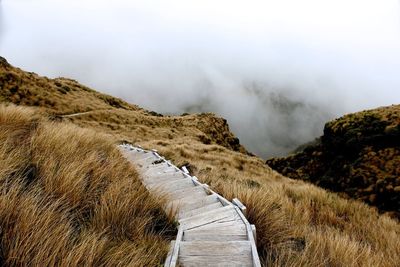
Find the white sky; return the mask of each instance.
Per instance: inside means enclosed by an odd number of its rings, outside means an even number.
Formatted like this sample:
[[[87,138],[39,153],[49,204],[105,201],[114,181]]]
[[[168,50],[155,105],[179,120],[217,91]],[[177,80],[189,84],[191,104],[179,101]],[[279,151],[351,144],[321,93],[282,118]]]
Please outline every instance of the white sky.
[[[50,77],[65,76],[74,78],[97,89],[123,98],[129,101],[160,112],[180,113],[191,107],[202,105],[198,110],[212,110],[227,118],[235,132],[250,149],[261,155],[281,154],[293,148],[293,144],[280,144],[274,136],[286,135],[295,143],[305,142],[320,134],[325,120],[347,112],[400,102],[400,17],[399,0],[304,0],[246,1],[222,0],[182,1],[66,0],[0,0],[0,54],[15,65]],[[269,107],[268,96],[272,93],[281,94],[293,101],[305,103],[308,108],[297,110],[288,117],[278,113],[277,109]],[[263,97],[248,93],[243,86],[256,82],[262,89]],[[254,127],[256,131],[245,130]]]

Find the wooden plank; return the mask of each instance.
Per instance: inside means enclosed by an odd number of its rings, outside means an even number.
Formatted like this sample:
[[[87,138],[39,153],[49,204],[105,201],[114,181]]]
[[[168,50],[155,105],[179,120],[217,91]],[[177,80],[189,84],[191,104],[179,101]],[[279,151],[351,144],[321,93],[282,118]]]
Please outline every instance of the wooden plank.
[[[165,171],[160,169],[159,171],[150,172],[142,171],[141,172],[142,175],[150,178],[154,177],[158,177],[172,175],[180,173],[173,169],[166,169]]]
[[[233,227],[241,227],[246,229],[246,227],[242,220],[238,217],[236,217],[235,220],[222,220],[214,223],[214,224],[202,226],[201,228],[197,228],[190,231],[192,231],[198,229],[205,229],[209,228],[216,229],[223,229]]]
[[[171,201],[165,205],[165,210],[168,212],[172,210],[180,211],[184,211],[192,208],[196,208],[207,205],[209,203],[215,202],[218,201],[216,197],[212,195],[210,195],[205,197],[203,196],[197,197],[195,198],[191,197],[187,197],[179,199],[176,199]]]
[[[160,190],[162,192],[171,192],[182,189],[191,187],[195,187],[194,186],[193,182],[189,179],[177,179],[179,180],[169,181],[160,185],[161,184],[154,184],[154,186],[152,188]]]
[[[199,214],[213,210],[224,206],[219,202],[215,203],[213,203],[199,208],[188,211],[186,211],[179,213],[179,219],[191,217]]]
[[[240,224],[239,222],[236,222],[236,224],[226,225],[219,223],[214,223],[210,224],[200,227],[185,231],[185,233],[205,232],[206,231],[217,231],[220,233],[226,234],[228,233],[237,234],[246,233],[246,228],[244,224]]]
[[[179,172],[172,172],[168,173],[159,175],[150,176],[152,175],[143,175],[143,178],[146,179],[156,179],[157,181],[168,180],[168,179],[176,177],[181,178],[187,178],[183,173]]]
[[[166,170],[170,169],[174,170],[176,169],[170,166],[165,162],[163,162],[156,164],[152,164],[148,166],[148,169],[142,174],[146,174],[147,172],[158,171],[161,169],[166,169]]]
[[[188,205],[200,205],[203,201],[209,197],[209,196],[203,197],[205,196],[201,196],[201,197],[194,198],[190,197],[180,199],[176,199],[169,202],[165,205],[165,209],[167,213],[171,212],[171,210],[180,212],[181,211]]]
[[[255,244],[257,244],[257,239],[256,228],[254,224],[249,225],[251,226],[251,229],[252,231]]]
[[[256,243],[254,239],[253,232],[252,228],[247,220],[244,216],[240,211],[238,207],[235,207],[244,223],[245,223],[247,231],[247,234],[252,246],[252,252],[253,266],[256,267],[261,267],[261,265],[258,254],[256,246]]]
[[[145,169],[141,171],[142,175],[149,176],[153,176],[166,175],[175,173],[179,173],[178,172],[175,168],[168,166],[164,166],[164,163],[162,167],[161,165],[160,168],[151,167],[149,166]]]
[[[218,231],[196,232],[192,232],[184,231],[183,241],[188,241],[249,241],[246,232],[240,233],[219,233]]]
[[[224,207],[219,209],[218,209],[196,216],[191,217],[187,219],[185,219],[179,220],[180,225],[182,226],[184,230],[186,230],[198,227],[207,224],[223,219],[230,218],[234,218],[236,213],[235,210],[230,207]]]
[[[181,168],[184,173],[189,174],[189,173],[188,169],[184,166]]]
[[[219,203],[219,201],[216,195],[208,195],[208,196],[196,199],[188,198],[181,199],[176,201],[177,202],[182,202],[181,205],[182,206],[180,210],[182,212],[187,212],[187,211],[203,207],[207,205],[215,203]]]
[[[158,160],[148,165],[149,170],[156,170],[162,168],[168,169],[172,169],[176,171],[180,171],[178,168],[178,170],[174,167],[176,166],[171,166],[171,164],[166,161],[164,161],[160,163],[161,159],[156,159]]]
[[[183,234],[183,230],[180,226],[178,229],[177,237],[174,246],[174,248],[171,254],[171,260],[168,266],[167,264],[166,266],[173,267],[177,266],[179,253],[180,244],[182,241]]]
[[[179,262],[181,266],[188,266],[192,267],[196,266],[201,267],[199,266],[216,267],[224,267],[222,266],[229,267],[253,267],[251,256],[242,256],[244,255],[235,256],[229,255],[231,256],[183,256],[179,258]]]
[[[189,179],[179,173],[175,173],[177,174],[163,176],[149,177],[143,177],[143,179],[148,185],[159,184],[165,183],[173,180],[184,179]]]
[[[149,155],[151,156],[141,159],[135,160],[134,164],[141,167],[147,167],[145,166],[149,165],[158,160],[158,158],[153,155]]]
[[[172,256],[174,249],[175,245],[175,241],[174,240],[170,242],[169,250],[165,261],[164,266],[169,266],[171,262]]]
[[[245,216],[246,216],[247,210],[247,208],[241,203],[239,199],[235,198],[232,201],[232,203],[238,207]]]
[[[206,197],[207,195],[207,194],[202,187],[195,186],[197,187],[193,187],[180,190],[169,193],[168,192],[168,196],[172,199],[178,199],[190,197],[196,198],[194,197]]]
[[[183,178],[179,178],[177,179],[173,179],[161,182],[162,183],[158,183],[151,180],[149,181],[142,180],[146,187],[150,189],[155,189],[160,188],[164,185],[162,184],[167,184],[175,182],[182,182],[184,180],[188,180],[190,179]]]
[[[217,241],[194,241],[192,242],[182,241],[180,245],[179,254],[180,257],[185,256],[207,256],[240,255],[251,256],[251,245],[249,241],[229,241],[225,242]]]
[[[135,163],[148,159],[152,158],[156,158],[150,153],[140,153],[142,154],[129,152],[127,154],[128,158],[132,160]]]
[[[142,159],[146,157],[148,157],[148,155],[140,155],[136,153],[124,151],[123,156],[130,162],[135,164],[136,161]]]

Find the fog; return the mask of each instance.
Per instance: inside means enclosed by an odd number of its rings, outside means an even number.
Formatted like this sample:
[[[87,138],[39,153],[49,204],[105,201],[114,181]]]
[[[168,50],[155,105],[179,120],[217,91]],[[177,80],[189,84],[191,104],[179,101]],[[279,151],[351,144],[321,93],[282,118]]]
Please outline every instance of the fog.
[[[173,0],[169,1],[77,0],[0,0],[0,55],[16,66],[51,77],[63,76],[73,78],[98,90],[119,97],[148,109],[167,114],[180,114],[186,112],[214,112],[227,119],[233,131],[248,150],[265,157],[287,154],[298,146],[322,134],[323,126],[326,121],[346,113],[400,102],[400,19],[399,2],[394,0],[343,0],[329,1],[313,0],[247,1]]]

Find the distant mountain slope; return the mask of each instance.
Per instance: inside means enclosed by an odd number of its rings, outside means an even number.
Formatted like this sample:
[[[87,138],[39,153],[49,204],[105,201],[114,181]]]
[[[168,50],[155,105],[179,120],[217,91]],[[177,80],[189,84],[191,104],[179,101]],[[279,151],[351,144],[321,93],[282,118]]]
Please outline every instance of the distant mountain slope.
[[[0,66],[0,101],[4,106],[12,102],[21,105],[34,106],[37,112],[54,120],[61,121],[60,125],[74,124],[107,135],[109,141],[115,144],[121,141],[126,141],[140,145],[148,149],[156,149],[179,166],[187,165],[192,174],[197,176],[201,182],[207,183],[219,193],[229,199],[237,196],[246,206],[249,221],[257,226],[257,247],[264,266],[397,266],[400,261],[400,224],[386,215],[379,215],[376,210],[359,201],[347,200],[311,184],[285,177],[274,171],[260,158],[249,155],[230,131],[226,120],[209,113],[180,116],[163,116],[154,112],[144,110],[112,97],[111,103],[118,101],[115,105],[103,100],[106,96],[67,79],[65,83],[72,88],[63,93],[55,83],[61,79],[53,80],[20,70],[2,62]],[[76,116],[65,117],[61,115],[85,112]],[[120,255],[120,251],[115,249],[115,254]],[[154,218],[156,225],[158,218]]]
[[[141,137],[139,141],[143,141],[148,138],[153,139],[161,129],[169,128],[164,134],[170,137],[183,137],[190,136],[204,143],[221,145],[233,150],[247,153],[245,149],[240,145],[239,141],[230,131],[226,120],[209,113],[198,114],[185,116],[163,116],[154,112],[145,110],[122,100],[105,94],[99,93],[70,79],[64,78],[50,79],[46,77],[41,77],[34,73],[23,71],[10,65],[5,59],[0,57],[0,101],[11,102],[18,105],[35,106],[57,118],[65,114],[86,113],[79,117],[70,120],[80,121],[83,126],[82,120],[89,120],[91,125],[97,124],[100,128],[104,127],[116,130],[122,128],[122,132],[127,131],[126,127],[139,124],[141,128],[133,128],[128,131],[139,132]]]
[[[325,124],[324,134],[321,138],[319,143],[305,147],[303,151],[286,158],[276,158],[268,160],[267,164],[274,169],[291,178],[306,180],[336,192],[341,192],[351,198],[362,200],[384,212],[389,212],[400,219],[400,105],[394,105],[347,115]]]
[[[50,111],[57,113],[70,113],[83,112],[95,109],[101,109],[120,108],[128,110],[140,110],[137,106],[131,105],[117,98],[99,93],[70,79],[64,78],[50,79],[45,77],[41,77],[34,73],[30,72],[25,72],[17,68],[12,67],[5,59],[0,57],[0,64],[1,68],[0,77],[0,86],[2,89],[0,93],[0,100],[7,101],[20,105],[37,106],[43,107]]]

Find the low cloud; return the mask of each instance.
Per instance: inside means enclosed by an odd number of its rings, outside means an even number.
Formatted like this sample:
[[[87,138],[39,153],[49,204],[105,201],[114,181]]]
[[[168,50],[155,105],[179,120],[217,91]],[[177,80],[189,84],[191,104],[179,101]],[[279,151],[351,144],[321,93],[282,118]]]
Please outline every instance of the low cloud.
[[[0,29],[0,53],[13,64],[51,77],[64,76],[74,78],[101,91],[115,95],[149,109],[168,114],[180,114],[186,112],[214,112],[228,119],[231,128],[249,150],[263,157],[285,154],[320,135],[326,121],[347,112],[400,102],[400,24],[398,1],[392,0],[383,2],[378,0],[328,1],[307,0],[301,1],[248,1],[244,2],[220,1],[150,1],[145,4],[132,1],[97,1],[3,0],[0,16],[0,25],[8,25],[6,34]]]

